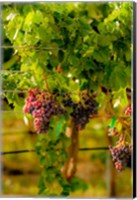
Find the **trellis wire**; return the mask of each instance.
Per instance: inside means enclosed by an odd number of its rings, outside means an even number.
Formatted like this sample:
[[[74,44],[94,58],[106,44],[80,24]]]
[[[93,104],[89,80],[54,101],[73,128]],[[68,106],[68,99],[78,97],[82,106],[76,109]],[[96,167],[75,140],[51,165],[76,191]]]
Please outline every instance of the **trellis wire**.
[[[13,92],[18,93],[27,93],[29,90],[30,89],[26,90],[8,90],[4,89],[6,90],[1,90],[0,93],[8,92],[11,93],[15,93]],[[72,92],[68,91],[70,92],[57,92],[60,94],[79,94],[82,92]]]
[[[34,152],[37,150],[33,149],[28,150],[30,149],[26,149],[24,150],[17,150],[13,151],[1,152],[1,155],[14,154],[27,153]],[[107,147],[95,147],[91,148],[79,148],[79,151],[85,151],[100,150],[109,150],[109,148]],[[55,151],[62,150],[58,148],[59,149],[55,149],[57,150]],[[51,149],[47,149],[44,151],[48,151]]]
[[[22,92],[25,93],[29,91],[30,90],[3,90],[1,91],[0,92],[2,93],[6,92],[13,93],[11,92],[22,93]],[[78,94],[78,92],[63,92],[59,94],[66,94],[64,93],[71,94]]]
[[[17,46],[5,45],[1,45],[0,48],[7,49],[5,48],[15,49],[13,48],[18,49],[16,48],[21,49],[29,49],[42,50],[62,50],[62,48],[56,47],[43,47],[29,46]]]
[[[11,114],[9,113],[14,114],[23,114],[24,116],[23,110],[22,112],[20,111],[14,111],[10,110],[12,111],[8,110],[10,111],[6,110],[1,110],[0,112],[3,113],[7,113]]]
[[[27,132],[28,135],[32,135],[36,134],[34,135],[38,134],[34,131],[24,130],[19,131],[21,130],[10,130],[10,134],[9,135],[9,131],[3,131],[3,133],[0,133],[0,137],[1,135],[4,139],[4,137],[8,137],[11,136],[9,137],[19,136],[23,136],[24,135],[25,136]]]
[[[18,93],[25,93],[29,91],[27,90],[3,90],[1,91],[0,92],[1,93],[8,92],[11,93],[15,93],[13,92]]]
[[[2,70],[4,69],[0,70],[0,72],[6,72],[4,73],[9,72],[10,72],[13,73],[11,72],[16,73],[24,73],[28,71],[22,70]]]

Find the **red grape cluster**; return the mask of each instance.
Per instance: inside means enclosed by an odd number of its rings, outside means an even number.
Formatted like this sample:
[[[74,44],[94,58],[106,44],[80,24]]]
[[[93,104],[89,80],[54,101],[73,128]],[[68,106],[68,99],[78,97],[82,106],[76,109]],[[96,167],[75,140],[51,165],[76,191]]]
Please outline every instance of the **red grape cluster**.
[[[40,92],[37,88],[33,90],[30,90],[29,92],[29,96],[30,97],[26,98],[26,103],[23,109],[24,113],[29,113],[33,116],[34,120],[34,127],[37,133],[44,133],[48,131],[50,127],[50,121],[52,117],[52,116],[56,116],[62,114],[66,113],[65,112],[64,108],[60,106],[58,102],[56,101],[55,96],[49,93],[49,92],[44,91]]]
[[[125,145],[125,144],[118,147],[114,147],[110,146],[109,147],[113,160],[114,163],[116,168],[118,171],[119,172],[123,171],[127,165],[129,161],[129,159],[131,159],[132,146],[131,144],[129,145]]]
[[[82,100],[77,103],[74,102],[71,97],[67,94],[64,98],[62,102],[65,108],[66,107],[70,107],[72,108],[72,112],[70,114],[73,120],[77,130],[81,130],[85,128],[85,126],[89,121],[90,116],[94,115],[92,114],[97,114],[97,108],[98,104],[93,97],[94,96],[88,95],[83,94],[81,99]]]

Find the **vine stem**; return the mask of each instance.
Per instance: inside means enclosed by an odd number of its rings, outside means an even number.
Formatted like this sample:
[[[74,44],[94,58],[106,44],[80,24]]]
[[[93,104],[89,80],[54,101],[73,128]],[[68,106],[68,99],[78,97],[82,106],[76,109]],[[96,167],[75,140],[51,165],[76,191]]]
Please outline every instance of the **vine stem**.
[[[71,143],[68,149],[68,158],[63,168],[63,177],[70,182],[72,178],[75,174],[76,173],[77,161],[78,154],[79,148],[78,134],[78,130],[76,130],[76,128],[74,124],[73,119],[71,122],[70,135]]]
[[[51,93],[51,92],[48,85],[47,78],[44,74],[45,73],[43,73],[45,84],[46,87],[49,93]]]

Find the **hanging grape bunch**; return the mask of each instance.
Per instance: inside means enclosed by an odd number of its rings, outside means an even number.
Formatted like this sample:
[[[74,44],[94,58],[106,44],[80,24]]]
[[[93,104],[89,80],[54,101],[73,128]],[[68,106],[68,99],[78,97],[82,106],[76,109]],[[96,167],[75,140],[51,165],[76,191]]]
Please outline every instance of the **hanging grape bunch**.
[[[118,132],[116,128],[115,126],[114,128],[114,122],[115,124],[117,119],[113,119],[113,125],[111,123],[111,126],[108,130],[109,136],[117,136],[118,138],[118,140],[115,147],[109,146],[109,149],[112,156],[112,159],[114,163],[115,167],[119,173],[120,172],[123,171],[128,164],[131,158],[131,154],[133,150],[133,145],[132,147],[131,141],[127,140],[127,136],[126,138],[127,132],[124,132],[126,129],[124,126],[122,130],[121,130],[122,132]],[[130,106],[124,111],[125,115],[131,115],[131,106]],[[127,125],[127,121],[128,120],[124,120],[122,125],[124,125],[125,121],[126,121],[126,127]],[[115,122],[114,121],[115,120]]]
[[[65,111],[61,105],[59,105],[55,99],[54,95],[53,95],[48,92],[44,91],[40,92],[38,89],[34,89],[29,91],[29,96],[30,97],[26,98],[26,103],[23,109],[24,113],[29,113],[33,116],[34,120],[34,127],[37,133],[44,133],[48,131],[50,127],[50,121],[53,115],[54,116],[60,115],[65,113]]]
[[[81,130],[85,128],[85,126],[89,121],[90,117],[95,114],[97,114],[97,108],[98,104],[95,100],[93,95],[91,94],[83,93],[82,96],[81,101],[80,101],[77,103],[75,103],[72,99],[69,94],[65,95],[63,100],[62,102],[65,108],[70,107],[72,108],[72,112],[70,114],[73,120],[77,130]]]
[[[116,168],[118,171],[119,172],[123,171],[127,165],[127,164],[131,158],[132,147],[131,144],[129,145],[124,144],[117,147],[115,147],[109,146],[109,147],[113,160],[114,163]]]
[[[54,93],[52,94],[46,91],[39,92],[41,91],[37,90],[39,89],[29,90],[29,97],[27,97],[25,101],[26,103],[23,109],[24,113],[29,113],[33,116],[34,120],[34,127],[37,133],[44,133],[48,131],[50,127],[50,120],[51,120],[53,116],[65,115],[65,112],[66,114],[68,108],[72,108],[72,112],[70,114],[71,117],[77,130],[81,130],[85,128],[85,126],[89,121],[90,117],[94,114],[97,114],[97,108],[98,104],[95,100],[93,95],[83,94],[79,102],[77,103],[73,101],[70,94],[68,93],[64,95],[62,95],[58,93]],[[61,102],[58,101],[58,98],[62,98]]]

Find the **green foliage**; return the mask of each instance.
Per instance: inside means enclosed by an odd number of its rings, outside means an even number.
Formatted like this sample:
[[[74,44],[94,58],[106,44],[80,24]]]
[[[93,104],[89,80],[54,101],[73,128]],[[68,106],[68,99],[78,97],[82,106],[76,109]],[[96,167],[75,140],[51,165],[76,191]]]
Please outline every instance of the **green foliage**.
[[[12,4],[12,7],[8,6],[4,6],[3,16],[5,31],[5,35],[10,41],[13,46],[24,46],[24,48],[14,48],[16,54],[20,57],[21,61],[20,70],[26,70],[24,71],[32,70],[34,76],[41,85],[43,77],[41,76],[43,73],[47,76],[50,72],[49,78],[53,76],[52,72],[56,70],[57,66],[60,62],[63,73],[60,77],[56,76],[53,78],[58,86],[62,79],[66,78],[68,72],[72,73],[72,76],[79,79],[83,82],[83,78],[89,81],[88,88],[94,88],[99,85],[116,90],[126,85],[130,86],[129,73],[130,75],[131,48],[132,2],[92,4],[94,3],[46,3],[42,2],[40,3],[36,3],[24,5]],[[72,86],[68,87],[64,90],[72,90]],[[44,50],[40,48],[48,48]],[[115,79],[117,81],[111,81]],[[53,86],[51,83],[51,89]]]
[[[5,4],[3,8],[4,45],[13,45],[13,51],[7,48],[4,53],[8,52],[9,57],[5,57],[5,62],[2,69],[9,70],[19,70],[23,73],[0,72],[0,77],[3,82],[3,90],[26,90],[37,87],[41,89],[46,89],[52,92],[57,89],[61,93],[72,92],[71,98],[77,103],[79,100],[79,92],[85,90],[94,90],[96,94],[96,98],[99,103],[99,112],[103,113],[109,110],[110,114],[113,109],[113,114],[122,113],[129,103],[127,98],[126,89],[131,87],[131,54],[132,50],[131,39],[132,15],[132,2],[120,2],[94,3],[74,2],[56,3],[38,2],[40,3],[22,4],[11,3],[11,5]],[[64,133],[66,126],[70,123],[66,115],[59,127],[60,119],[54,119],[51,123],[52,130],[45,135],[38,135],[38,142],[36,146],[36,150],[42,167],[42,171],[38,186],[40,195],[53,196],[68,196],[70,192],[80,188],[86,188],[85,184],[80,180],[74,177],[70,183],[65,180],[62,176],[60,170],[67,158],[66,149],[69,143],[67,138]],[[2,94],[7,98],[9,103],[13,103],[15,107],[22,108],[23,102],[20,96],[15,93],[5,93]],[[102,87],[110,92],[110,96],[101,90]],[[62,72],[57,71],[59,64]],[[118,106],[114,106],[119,102]]]
[[[41,177],[40,177],[38,185],[39,189],[39,193],[40,195],[53,196],[57,196],[59,195],[66,196],[75,188],[73,188],[75,183],[73,184],[68,183],[62,176],[60,171],[64,164],[67,158],[66,146],[67,147],[69,143],[67,138],[62,132],[57,138],[55,134],[52,134],[48,133],[48,135],[41,135],[38,137],[38,141],[36,145],[36,151],[39,156],[40,162],[42,169]]]

